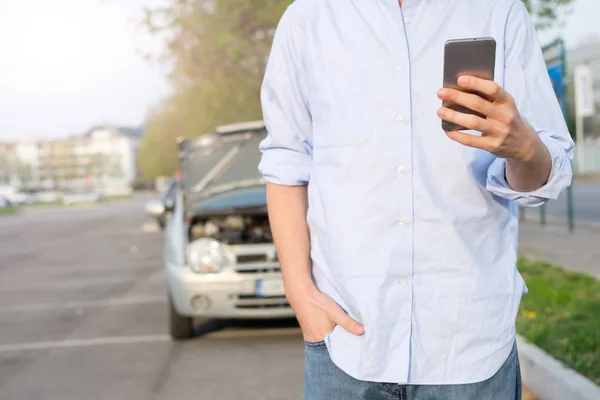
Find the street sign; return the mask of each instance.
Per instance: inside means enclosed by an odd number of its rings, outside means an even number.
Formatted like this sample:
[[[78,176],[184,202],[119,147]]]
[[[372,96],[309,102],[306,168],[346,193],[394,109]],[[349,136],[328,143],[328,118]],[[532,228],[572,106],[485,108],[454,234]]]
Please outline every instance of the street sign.
[[[557,60],[547,66],[548,73],[550,77],[553,87],[555,93],[560,104],[563,114],[566,114],[566,89],[564,79],[565,73],[564,64],[561,60]]]
[[[578,117],[589,117],[594,115],[594,100],[591,68],[585,65],[580,65],[574,68],[575,97],[576,113]]]

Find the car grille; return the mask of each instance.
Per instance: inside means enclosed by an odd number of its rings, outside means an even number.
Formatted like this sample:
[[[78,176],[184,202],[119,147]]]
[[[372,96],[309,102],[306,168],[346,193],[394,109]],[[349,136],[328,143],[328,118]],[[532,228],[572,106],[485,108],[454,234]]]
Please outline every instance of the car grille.
[[[290,306],[285,296],[273,297],[265,298],[259,297],[252,295],[237,295],[239,296],[234,296],[233,301],[234,307],[241,309],[278,308],[289,308]]]
[[[249,274],[270,273],[280,273],[281,269],[276,254],[274,245],[270,244],[258,244],[256,245],[238,245],[232,247],[236,257],[236,263],[234,266],[234,270],[239,273]]]

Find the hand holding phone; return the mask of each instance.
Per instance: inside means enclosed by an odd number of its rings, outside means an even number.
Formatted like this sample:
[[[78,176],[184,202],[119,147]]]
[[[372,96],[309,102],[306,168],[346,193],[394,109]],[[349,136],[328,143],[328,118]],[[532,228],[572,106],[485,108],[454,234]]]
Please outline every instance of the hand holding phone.
[[[437,114],[442,120],[442,127],[449,138],[463,145],[488,151],[498,157],[523,162],[531,163],[531,160],[543,160],[544,164],[551,161],[547,148],[540,140],[535,130],[520,114],[514,98],[502,87],[493,80],[495,57],[495,43],[492,39],[483,38],[447,42],[444,72],[444,87],[437,92],[443,103]],[[481,136],[464,132],[460,130],[472,130],[481,132]]]
[[[443,87],[467,92],[474,93],[463,88],[458,84],[458,77],[465,75],[474,76],[480,78],[493,81],[494,77],[495,58],[496,50],[496,43],[494,38],[480,38],[456,39],[447,41],[445,46],[444,57],[444,72]],[[485,119],[485,116],[478,112],[447,100],[443,100],[442,105],[447,108],[466,114],[473,114]],[[456,131],[466,129],[466,128],[457,124],[442,119],[442,128],[446,131]],[[475,93],[488,100],[486,96],[480,93]]]

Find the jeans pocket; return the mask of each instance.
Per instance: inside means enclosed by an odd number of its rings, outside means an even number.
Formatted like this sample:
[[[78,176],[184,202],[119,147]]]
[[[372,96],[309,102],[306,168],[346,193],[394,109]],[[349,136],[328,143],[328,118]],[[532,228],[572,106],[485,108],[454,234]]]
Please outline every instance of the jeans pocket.
[[[324,339],[316,342],[309,341],[305,339],[304,342],[307,347],[316,348],[325,346],[326,344]]]

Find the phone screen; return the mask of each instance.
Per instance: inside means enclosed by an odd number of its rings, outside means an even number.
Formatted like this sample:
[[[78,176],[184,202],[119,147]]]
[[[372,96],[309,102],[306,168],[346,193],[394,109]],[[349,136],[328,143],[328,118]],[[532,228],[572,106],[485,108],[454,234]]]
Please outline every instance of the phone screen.
[[[484,79],[493,80],[494,76],[496,47],[496,41],[492,38],[475,38],[471,39],[460,39],[447,41],[445,46],[444,61],[444,72],[443,87],[466,91],[459,86],[457,82],[458,78],[463,75],[470,75]],[[443,101],[443,106],[454,110],[458,112],[477,115],[484,118],[481,114],[475,111],[451,102]],[[442,128],[446,131],[464,130],[465,128],[456,124],[442,120]]]

